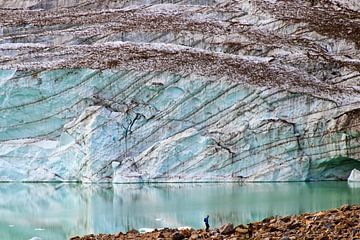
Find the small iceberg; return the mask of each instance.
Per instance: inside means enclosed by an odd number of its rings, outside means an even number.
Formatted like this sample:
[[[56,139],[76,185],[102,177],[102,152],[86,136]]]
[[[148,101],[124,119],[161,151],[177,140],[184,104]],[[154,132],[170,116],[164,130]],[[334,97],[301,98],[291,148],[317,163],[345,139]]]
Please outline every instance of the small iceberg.
[[[347,180],[349,181],[347,182],[360,182],[360,171],[356,169],[353,169],[350,174],[350,175]]]
[[[144,233],[151,232],[155,230],[154,228],[141,228],[137,231],[139,231],[139,233]]]

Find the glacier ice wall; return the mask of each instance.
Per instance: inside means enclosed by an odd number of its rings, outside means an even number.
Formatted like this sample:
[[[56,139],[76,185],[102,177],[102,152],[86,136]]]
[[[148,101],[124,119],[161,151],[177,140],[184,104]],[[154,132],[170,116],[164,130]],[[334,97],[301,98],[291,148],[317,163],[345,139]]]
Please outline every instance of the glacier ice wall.
[[[0,1],[3,7],[0,11],[0,181],[82,181],[86,182],[205,181],[297,181],[347,179],[352,169],[360,167],[360,109],[359,10],[354,3],[350,9],[348,2],[338,1],[251,1],[165,1],[138,1],[90,1]]]

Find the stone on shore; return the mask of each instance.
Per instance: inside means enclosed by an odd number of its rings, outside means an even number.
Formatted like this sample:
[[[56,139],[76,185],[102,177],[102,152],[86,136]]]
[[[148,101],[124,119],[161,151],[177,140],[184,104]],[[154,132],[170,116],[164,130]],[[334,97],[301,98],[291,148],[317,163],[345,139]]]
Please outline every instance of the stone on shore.
[[[181,240],[185,238],[184,235],[179,232],[176,232],[172,234],[172,237],[171,235],[172,240]]]
[[[220,227],[220,234],[227,235],[231,234],[235,231],[234,230],[233,224],[229,223],[227,224],[226,224]]]

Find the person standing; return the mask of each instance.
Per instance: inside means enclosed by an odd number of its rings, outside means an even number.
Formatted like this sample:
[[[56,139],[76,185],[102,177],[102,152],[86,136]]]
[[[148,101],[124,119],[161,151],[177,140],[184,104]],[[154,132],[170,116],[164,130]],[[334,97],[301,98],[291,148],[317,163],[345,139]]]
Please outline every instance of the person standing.
[[[209,215],[207,215],[204,219],[204,221],[206,228],[205,230],[208,231],[210,226],[209,225]]]

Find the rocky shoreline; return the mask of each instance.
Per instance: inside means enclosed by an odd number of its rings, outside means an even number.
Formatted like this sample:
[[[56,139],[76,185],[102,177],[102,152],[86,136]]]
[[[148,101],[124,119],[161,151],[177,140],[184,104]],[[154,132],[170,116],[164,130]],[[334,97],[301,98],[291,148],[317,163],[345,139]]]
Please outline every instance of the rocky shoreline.
[[[285,240],[300,239],[314,240],[337,239],[360,239],[360,205],[344,205],[339,208],[311,213],[306,213],[299,215],[280,217],[279,216],[267,218],[259,222],[250,223],[246,225],[233,226],[233,224],[226,224],[218,228],[214,228],[207,232],[202,229],[197,230],[191,229],[169,229],[167,228],[147,233],[140,233],[136,230],[132,230],[126,233],[121,232],[114,234],[102,234],[96,235],[92,234],[81,237],[78,236],[70,238],[70,240],[111,240],[139,239],[148,240],[152,239],[163,240],[180,240],[185,239],[194,240],[198,239],[231,240],[252,239],[256,240],[277,239]]]

